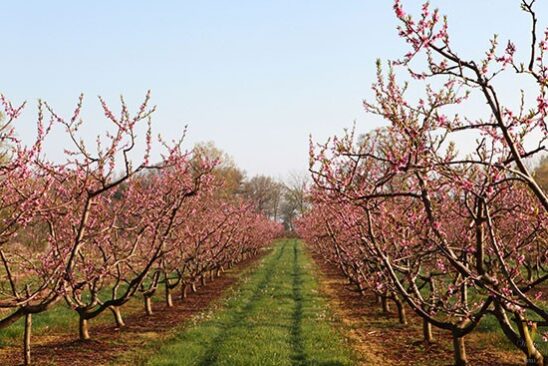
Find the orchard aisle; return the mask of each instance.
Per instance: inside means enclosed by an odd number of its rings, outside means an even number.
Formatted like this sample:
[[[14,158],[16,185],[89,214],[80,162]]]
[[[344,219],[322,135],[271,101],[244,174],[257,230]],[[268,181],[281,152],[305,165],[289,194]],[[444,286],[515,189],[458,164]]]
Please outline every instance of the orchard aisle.
[[[337,328],[340,324],[331,317],[324,300],[319,294],[317,280],[312,269],[311,259],[304,251],[300,242],[296,240],[286,240],[280,242],[270,254],[264,258],[256,270],[247,277],[242,282],[226,300],[221,309],[211,311],[205,314],[192,325],[186,328],[154,352],[153,356],[143,363],[147,365],[316,365],[355,365],[353,353],[343,336]]]

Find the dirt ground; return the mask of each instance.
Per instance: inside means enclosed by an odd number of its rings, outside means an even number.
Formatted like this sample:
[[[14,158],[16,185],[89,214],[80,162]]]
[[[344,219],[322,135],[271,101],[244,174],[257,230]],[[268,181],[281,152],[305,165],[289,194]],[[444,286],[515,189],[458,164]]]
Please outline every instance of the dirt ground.
[[[88,366],[111,365],[120,355],[142,347],[151,341],[160,339],[168,334],[174,328],[205,309],[223,294],[226,289],[235,284],[238,278],[238,274],[258,261],[257,257],[243,262],[202,287],[195,293],[189,293],[188,298],[183,301],[175,299],[173,308],[166,307],[164,303],[154,303],[154,315],[146,316],[143,311],[129,314],[124,317],[126,325],[123,329],[118,328],[113,325],[101,325],[93,326],[93,321],[90,329],[92,340],[88,341],[78,341],[76,332],[73,328],[64,333],[45,336],[34,335],[32,353],[33,365]],[[0,354],[0,365],[5,366],[21,365],[22,356],[19,347],[6,347]]]
[[[400,366],[439,365],[453,365],[453,359],[451,339],[450,335],[446,332],[433,329],[435,340],[431,345],[422,341],[422,324],[420,319],[408,310],[409,325],[399,325],[397,318],[397,314],[383,315],[379,305],[377,305],[373,294],[369,293],[364,296],[355,291],[338,269],[333,265],[324,261],[320,256],[313,255],[314,260],[321,271],[321,287],[333,306],[333,310],[342,321],[348,329],[350,341],[359,354],[363,355],[362,365],[396,365]],[[519,366],[525,363],[520,354],[515,350],[500,350],[490,344],[490,340],[481,339],[485,334],[473,333],[467,337],[466,342],[468,356],[471,366]],[[396,307],[391,304],[392,310]]]

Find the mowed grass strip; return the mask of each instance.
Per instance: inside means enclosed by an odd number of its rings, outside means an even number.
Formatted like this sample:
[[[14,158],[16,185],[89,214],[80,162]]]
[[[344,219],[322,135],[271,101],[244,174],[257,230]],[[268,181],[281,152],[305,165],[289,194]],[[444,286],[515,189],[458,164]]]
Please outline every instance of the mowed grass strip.
[[[284,240],[279,243],[270,255],[264,258],[260,266],[242,282],[233,295],[228,297],[223,307],[204,316],[192,325],[188,325],[158,349],[144,364],[149,365],[305,365],[354,365],[355,361],[353,353],[345,338],[336,329],[336,325],[327,309],[325,300],[319,293],[310,257],[304,252],[301,242],[295,240]]]

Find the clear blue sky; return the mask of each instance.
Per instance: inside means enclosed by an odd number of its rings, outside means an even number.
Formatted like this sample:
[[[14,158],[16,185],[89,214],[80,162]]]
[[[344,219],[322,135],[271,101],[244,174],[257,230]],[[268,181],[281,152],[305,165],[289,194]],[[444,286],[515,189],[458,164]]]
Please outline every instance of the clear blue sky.
[[[370,95],[370,86],[375,74],[374,60],[400,56],[407,49],[396,34],[391,0],[368,0],[138,1],[55,1],[29,0],[25,1],[6,1],[2,3],[0,91],[15,101],[27,100],[31,103],[24,116],[22,134],[30,134],[37,97],[49,101],[62,114],[69,115],[80,91],[87,95],[87,115],[92,119],[98,117],[95,96],[99,94],[116,103],[118,94],[124,94],[132,105],[137,105],[147,89],[152,89],[154,102],[160,107],[154,118],[156,131],[174,138],[184,124],[189,124],[187,147],[198,141],[212,140],[235,158],[236,162],[250,174],[260,173],[283,177],[288,172],[307,169],[308,134],[322,140],[357,121],[361,132],[376,126],[362,110],[361,101]],[[477,56],[486,49],[491,33],[500,33],[502,40],[510,37],[523,45],[528,42],[528,18],[519,11],[519,0],[439,0],[432,3],[449,15],[452,38],[465,55]],[[540,0],[538,10],[543,26],[548,19],[548,1]],[[406,0],[406,5],[417,9],[418,1]]]

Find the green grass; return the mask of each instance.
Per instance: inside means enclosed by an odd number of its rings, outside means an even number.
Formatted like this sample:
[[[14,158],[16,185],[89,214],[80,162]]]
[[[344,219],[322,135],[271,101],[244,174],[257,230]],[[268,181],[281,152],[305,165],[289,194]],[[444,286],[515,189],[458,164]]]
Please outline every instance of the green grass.
[[[188,324],[166,342],[148,347],[158,347],[150,358],[141,362],[146,365],[291,365],[351,365],[355,363],[354,356],[344,337],[336,330],[326,306],[326,302],[319,293],[318,284],[314,276],[311,260],[304,251],[301,243],[295,240],[286,240],[280,242],[276,247],[251,274],[243,278],[232,295],[227,298],[221,308],[203,315],[192,324]]]
[[[62,300],[49,310],[32,316],[32,331],[33,335],[44,336],[70,332],[76,337],[78,336],[78,314],[73,310],[68,307],[64,300]],[[22,318],[5,329],[0,329],[0,346],[12,346],[21,344],[24,331],[24,318]],[[122,307],[122,316],[126,316],[138,311],[142,311],[142,301],[140,296],[136,296]],[[102,324],[114,324],[113,317],[111,311],[106,310],[101,314],[90,321],[92,337],[93,337],[93,327]],[[105,289],[102,291],[104,298],[109,298],[110,293],[110,289]],[[160,301],[163,299],[160,293],[155,296],[154,301]]]
[[[60,331],[64,329],[73,328],[75,332],[77,332],[78,316],[72,311],[61,305],[46,312],[34,315],[33,316],[33,332],[40,334],[46,334]],[[20,319],[14,324],[4,329],[0,329],[0,346],[13,345],[21,344],[24,331],[24,318]]]

